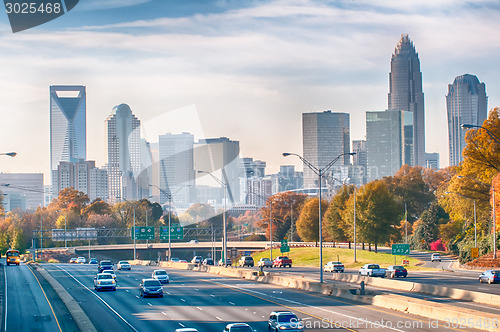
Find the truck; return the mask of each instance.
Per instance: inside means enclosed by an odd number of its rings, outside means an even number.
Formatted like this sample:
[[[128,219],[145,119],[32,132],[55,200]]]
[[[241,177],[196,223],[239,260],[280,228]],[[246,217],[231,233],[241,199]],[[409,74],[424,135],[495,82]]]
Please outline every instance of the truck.
[[[291,268],[292,266],[292,260],[290,259],[286,256],[278,256],[274,259],[273,263],[273,267],[287,267],[287,266]]]
[[[386,275],[386,270],[382,268],[377,264],[365,264],[359,271],[359,275],[363,275],[373,277],[385,277]]]

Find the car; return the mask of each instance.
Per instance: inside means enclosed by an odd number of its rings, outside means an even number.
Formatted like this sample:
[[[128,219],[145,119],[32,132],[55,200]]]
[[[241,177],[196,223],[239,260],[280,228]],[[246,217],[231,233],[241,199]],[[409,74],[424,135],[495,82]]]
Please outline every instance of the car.
[[[201,264],[203,260],[203,257],[201,256],[194,256],[192,260],[191,259],[191,263],[196,264]]]
[[[390,265],[386,270],[386,275],[390,277],[391,278],[399,277],[401,276],[406,278],[408,273],[406,268],[400,265]]]
[[[273,267],[273,263],[269,258],[265,257],[265,258],[260,258],[257,264],[258,267],[268,267],[272,268]]]
[[[371,277],[385,277],[386,275],[386,271],[377,264],[365,264],[359,271],[359,275],[363,275]]]
[[[246,267],[244,266],[253,267],[254,265],[254,261],[252,257],[250,256],[242,256],[238,262],[238,266],[241,267]]]
[[[182,259],[177,262],[181,263],[188,263],[188,261],[186,260],[185,260]]]
[[[231,266],[232,264],[232,260],[230,258],[226,258],[226,260],[225,264],[222,258],[218,261],[218,266],[226,266],[224,267]]]
[[[120,270],[131,270],[131,266],[129,262],[127,261],[119,261],[117,264],[117,269]]]
[[[115,270],[109,269],[105,269],[100,273],[105,274],[110,274],[116,282],[116,275],[114,271]]]
[[[441,255],[438,253],[433,253],[431,256],[431,262],[437,261],[441,262]]]
[[[341,262],[337,261],[329,261],[323,268],[324,272],[332,272],[342,273],[345,271],[345,267],[344,266]]]
[[[479,281],[480,283],[487,282],[490,284],[498,282],[500,282],[500,270],[488,270],[484,272],[479,276]]]
[[[142,279],[140,285],[139,284],[140,290],[140,296],[146,298],[144,297],[152,296],[163,297],[163,291],[161,283],[158,280],[154,279]]]
[[[180,259],[176,257],[173,257],[169,260],[172,262],[180,262]]]
[[[248,324],[244,323],[232,323],[227,325],[223,331],[224,332],[254,332],[254,331]]]
[[[283,331],[287,331],[300,332],[304,331],[304,327],[301,321],[293,312],[287,311],[273,311],[270,315],[268,322],[268,327],[269,331],[276,331],[274,332]]]
[[[78,260],[75,256],[74,258],[70,258],[69,263],[77,263],[77,259]]]
[[[164,270],[154,270],[152,274],[152,278],[157,280],[161,283],[163,284],[165,283],[169,283],[169,274]]]
[[[89,264],[98,264],[98,260],[95,258],[91,258],[88,263]]]
[[[77,263],[82,264],[86,263],[86,261],[85,257],[78,257],[77,260],[76,264]]]
[[[212,258],[206,258],[204,259],[202,264],[205,265],[209,265],[213,266],[214,264],[214,262]]]
[[[100,273],[95,277],[94,278],[94,287],[96,291],[99,291],[105,289],[109,289],[113,291],[117,290],[116,289],[116,282],[114,278],[111,275],[107,273]]]
[[[286,256],[278,256],[274,259],[273,263],[273,267],[287,267],[287,265],[290,269],[292,266],[292,260]]]
[[[199,244],[199,241],[197,240],[190,240],[189,243],[192,244]]]
[[[101,260],[98,265],[98,273],[100,273],[105,269],[113,269],[113,264],[108,260]]]

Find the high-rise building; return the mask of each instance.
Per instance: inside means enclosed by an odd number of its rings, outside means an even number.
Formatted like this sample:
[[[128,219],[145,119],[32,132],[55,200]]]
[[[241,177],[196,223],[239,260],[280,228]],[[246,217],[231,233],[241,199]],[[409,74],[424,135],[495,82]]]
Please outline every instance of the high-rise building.
[[[408,111],[413,113],[413,122],[414,126],[413,133],[413,140],[414,144],[412,161],[409,165],[425,166],[425,124],[424,101],[424,95],[422,89],[422,74],[420,70],[420,62],[414,46],[407,35],[402,35],[400,40],[397,45],[391,59],[391,71],[389,77],[388,110]]]
[[[50,87],[50,144],[51,166],[52,171],[56,170],[61,161],[67,162],[76,161],[80,159],[86,159],[86,91],[85,86],[65,86],[55,85]]]
[[[113,201],[124,200],[136,200],[142,198],[140,187],[136,181],[141,171],[141,150],[140,127],[140,121],[132,112],[129,106],[124,103],[114,107],[112,113],[106,121],[106,143],[108,159],[107,164],[109,199]]]
[[[412,113],[398,110],[387,110],[385,111],[366,112],[367,158],[367,173],[368,181],[379,179],[386,176],[392,176],[405,164],[411,165],[413,154],[413,120],[414,118]]]
[[[352,140],[352,152],[357,153],[353,157],[353,169],[351,170],[354,178],[357,180],[350,183],[356,182],[362,185],[366,183],[367,169],[367,147],[366,140]]]
[[[241,158],[240,160],[241,164],[241,174],[245,176],[246,177],[261,177],[259,178],[265,177],[265,173],[266,163],[265,161],[255,160],[252,158],[245,157],[247,158]]]
[[[468,124],[481,126],[487,117],[487,97],[485,89],[485,84],[480,82],[476,76],[468,74],[464,74],[455,78],[454,82],[448,86],[448,93],[446,97],[448,120],[449,144],[449,154],[450,166],[458,165],[463,159],[462,152],[466,145],[465,140],[466,131],[461,128],[461,124]]]
[[[194,135],[185,132],[181,134],[172,134],[168,133],[164,135],[159,135],[159,167],[160,193],[160,202],[164,203],[168,201],[168,197],[165,193],[172,195],[173,203],[177,206],[183,208],[188,208],[190,203],[194,198],[195,189],[194,158],[193,148],[194,146]]]
[[[426,153],[426,163],[425,168],[428,168],[437,170],[440,168],[439,153]]]
[[[226,199],[228,204],[234,204],[239,202],[240,196],[240,184],[239,180],[240,174],[239,141],[233,141],[225,137],[200,140],[194,144],[194,166],[195,172],[199,172],[196,176],[196,178],[204,177],[212,183],[210,176],[206,176],[206,172],[210,173],[225,185],[227,185]],[[214,184],[217,186],[220,184]]]
[[[348,113],[339,113],[328,111],[321,112],[302,113],[303,157],[312,164],[319,168],[325,167],[340,155],[350,152],[350,119]],[[304,167],[304,188],[318,188],[318,176],[312,171],[308,167]],[[350,165],[350,155],[344,155],[337,161],[335,165]]]

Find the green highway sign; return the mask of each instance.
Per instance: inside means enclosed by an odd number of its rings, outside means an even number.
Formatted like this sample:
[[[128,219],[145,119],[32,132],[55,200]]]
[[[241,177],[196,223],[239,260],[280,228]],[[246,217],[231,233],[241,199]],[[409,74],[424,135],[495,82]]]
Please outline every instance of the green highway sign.
[[[155,229],[154,227],[136,226],[134,232],[134,227],[131,228],[132,239],[140,240],[154,240],[155,238]]]
[[[283,238],[285,239],[281,240],[281,244],[280,251],[282,253],[290,252],[290,248],[289,247],[287,238]]]
[[[410,245],[408,244],[393,244],[392,247],[392,255],[409,255],[410,253]]]
[[[160,239],[163,240],[168,240],[169,238],[169,232],[170,234],[170,239],[173,240],[177,240],[182,239],[184,238],[184,234],[183,227],[176,225],[170,227],[170,233],[168,227],[160,227]]]

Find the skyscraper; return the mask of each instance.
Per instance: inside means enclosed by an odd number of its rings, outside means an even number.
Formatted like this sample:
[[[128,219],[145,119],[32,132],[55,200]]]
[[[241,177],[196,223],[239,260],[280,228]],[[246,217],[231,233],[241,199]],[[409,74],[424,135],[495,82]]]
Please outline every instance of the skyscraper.
[[[487,99],[484,83],[480,83],[477,77],[469,74],[465,74],[455,78],[454,82],[448,86],[448,93],[446,97],[448,120],[449,142],[449,154],[450,166],[458,165],[463,159],[462,152],[466,145],[465,140],[465,135],[466,131],[461,128],[462,124],[482,125],[487,116]]]
[[[387,111],[366,112],[367,156],[367,163],[368,171],[367,173],[368,181],[372,181],[387,176],[392,176],[405,164],[411,165],[413,153],[413,113],[396,110],[385,110]]]
[[[164,194],[165,192],[173,195],[174,204],[179,207],[188,208],[195,192],[194,181],[195,177],[194,170],[194,154],[193,150],[194,142],[194,135],[185,132],[181,134],[172,134],[168,133],[164,135],[159,135],[159,178],[161,191],[160,192],[160,203],[164,203],[168,201],[168,197]]]
[[[302,114],[303,138],[303,157],[315,166],[319,168],[323,168],[336,158],[342,154],[350,152],[350,119],[348,113],[335,113],[328,110],[323,112],[305,113]],[[319,184],[317,183],[318,177],[308,167],[304,167],[304,188],[317,188]],[[336,166],[346,166],[350,164],[350,156],[346,155],[337,160]]]
[[[413,113],[413,142],[414,146],[413,151],[413,156],[411,165],[425,166],[425,124],[424,101],[424,95],[422,89],[422,74],[420,70],[420,62],[414,46],[407,35],[402,35],[400,40],[397,45],[391,59],[391,71],[389,75],[388,109],[393,110],[408,111]]]
[[[86,160],[86,90],[85,86],[59,86],[55,85],[50,87],[50,141],[51,171],[57,170],[60,161],[71,162],[81,159]]]
[[[112,200],[136,200],[142,198],[137,181],[139,175],[141,170],[141,151],[140,128],[140,121],[132,112],[130,108],[127,104],[121,104],[113,108],[113,112],[106,121],[106,133],[108,162],[107,165],[109,198]]]

